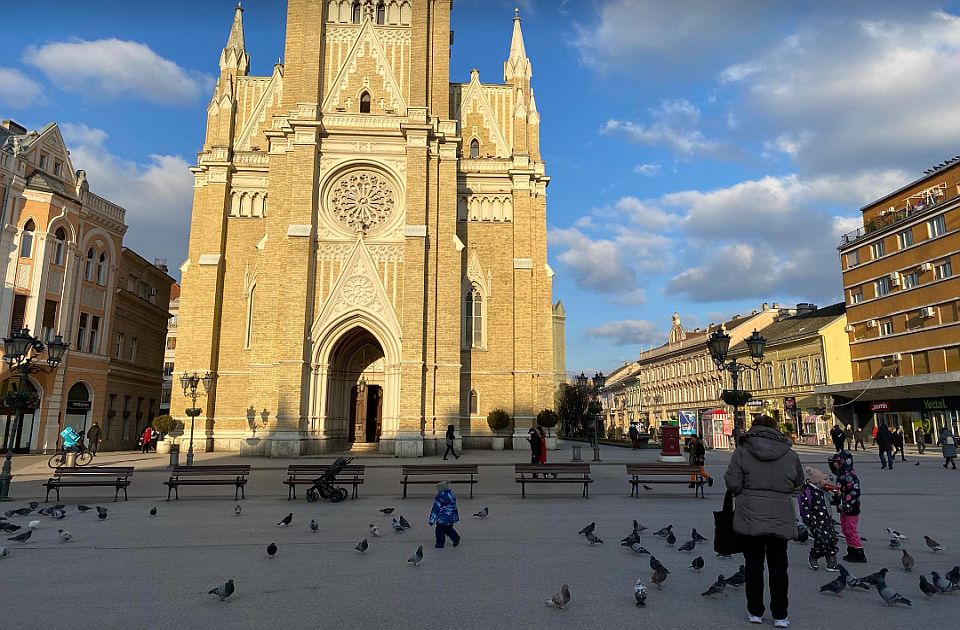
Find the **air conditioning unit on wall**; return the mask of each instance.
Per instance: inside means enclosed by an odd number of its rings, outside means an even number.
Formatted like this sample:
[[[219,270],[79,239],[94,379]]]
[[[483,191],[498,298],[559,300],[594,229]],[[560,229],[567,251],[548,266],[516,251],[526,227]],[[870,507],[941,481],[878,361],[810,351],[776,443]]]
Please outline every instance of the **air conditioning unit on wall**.
[[[902,360],[902,354],[898,352],[899,353],[893,353],[891,356],[891,360],[894,362],[901,362]]]
[[[920,312],[921,317],[926,318],[930,318],[935,316],[935,309],[932,307],[923,307]]]
[[[896,287],[900,286],[900,273],[894,272],[888,275],[891,286]]]
[[[920,271],[923,272],[929,272],[933,270],[933,265],[929,262],[925,262],[920,265]]]
[[[876,327],[877,325],[877,320],[873,319],[866,321],[866,327],[871,329]]]
[[[844,331],[848,333],[853,332],[854,332],[855,328],[852,324],[848,324],[844,326]]]

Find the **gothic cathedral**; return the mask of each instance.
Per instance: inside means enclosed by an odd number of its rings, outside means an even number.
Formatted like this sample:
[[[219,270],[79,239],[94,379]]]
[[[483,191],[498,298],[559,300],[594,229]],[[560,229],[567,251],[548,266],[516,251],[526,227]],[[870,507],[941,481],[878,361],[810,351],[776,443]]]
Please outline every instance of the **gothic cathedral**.
[[[451,0],[288,0],[285,54],[269,76],[250,76],[239,6],[219,62],[220,75],[207,110],[207,135],[197,163],[188,258],[183,265],[176,371],[214,375],[211,387],[197,402],[199,449],[287,457],[346,450],[374,450],[406,458],[434,454],[451,424],[466,448],[490,446],[487,412],[501,407],[514,417],[513,442],[519,446],[540,409],[553,407],[555,386],[564,379],[562,304],[552,304],[552,272],[547,263],[546,191],[549,181],[539,150],[539,117],[519,19],[516,15],[502,83],[482,83],[476,70],[465,84],[449,82]],[[173,413],[191,406],[190,399],[174,393]]]

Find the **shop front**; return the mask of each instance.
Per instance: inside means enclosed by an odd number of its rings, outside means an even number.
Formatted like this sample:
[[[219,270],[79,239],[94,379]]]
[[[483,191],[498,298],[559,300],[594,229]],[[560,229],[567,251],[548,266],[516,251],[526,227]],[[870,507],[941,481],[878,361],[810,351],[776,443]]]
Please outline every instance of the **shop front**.
[[[733,420],[731,415],[722,409],[712,409],[704,411],[701,415],[701,422],[704,444],[706,448],[713,449],[726,449],[733,447],[731,438],[733,427]]]

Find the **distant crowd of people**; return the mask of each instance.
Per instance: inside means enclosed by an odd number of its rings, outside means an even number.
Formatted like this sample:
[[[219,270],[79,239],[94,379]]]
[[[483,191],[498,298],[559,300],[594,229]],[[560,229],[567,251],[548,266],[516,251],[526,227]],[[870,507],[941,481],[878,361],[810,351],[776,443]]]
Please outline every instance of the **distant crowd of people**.
[[[905,455],[905,435],[901,427],[879,423],[872,428],[872,442],[877,447],[882,469],[892,470],[898,453],[902,462],[907,461]],[[853,443],[853,452],[859,449],[866,450],[863,438],[863,429],[853,430],[849,424],[842,428],[836,423],[829,433],[836,451],[850,450]],[[938,443],[945,461],[942,467],[956,469],[957,443],[951,427],[947,426],[940,429]],[[914,433],[914,439],[918,454],[925,454],[927,437],[922,427],[917,427]]]

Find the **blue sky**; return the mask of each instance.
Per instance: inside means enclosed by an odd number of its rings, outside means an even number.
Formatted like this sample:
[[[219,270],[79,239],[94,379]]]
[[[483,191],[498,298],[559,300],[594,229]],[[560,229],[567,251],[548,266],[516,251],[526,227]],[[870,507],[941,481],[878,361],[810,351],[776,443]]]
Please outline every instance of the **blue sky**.
[[[548,194],[550,260],[557,273],[553,294],[566,305],[568,370],[609,370],[647,346],[663,343],[673,310],[692,328],[755,308],[762,302],[827,304],[842,299],[836,245],[841,234],[858,226],[859,206],[919,176],[924,169],[960,152],[960,4],[925,0],[821,2],[586,0],[519,1],[542,125],[542,152],[552,179]],[[8,28],[0,40],[0,115],[35,128],[55,119],[63,126],[76,168],[86,169],[93,190],[128,207],[127,243],[146,257],[167,257],[174,269],[185,257],[192,179],[188,169],[202,143],[206,104],[233,13],[231,1],[129,3],[117,1],[55,2],[46,3],[42,28]],[[498,82],[509,47],[514,1],[458,0],[454,3],[451,81],[465,81],[475,66],[485,81]],[[267,75],[283,50],[285,7],[276,0],[247,0],[244,21],[252,74]]]

